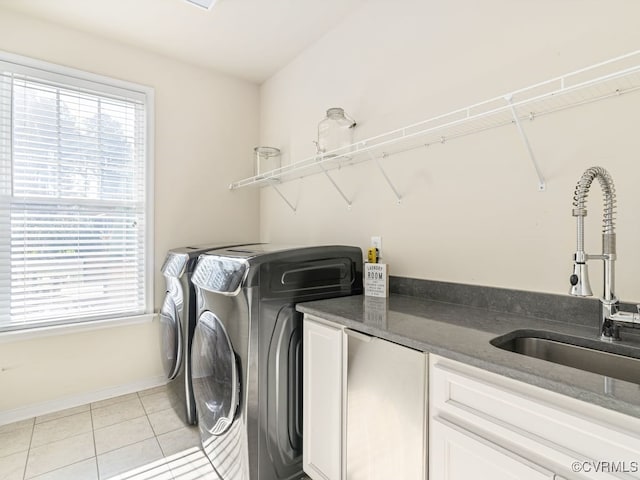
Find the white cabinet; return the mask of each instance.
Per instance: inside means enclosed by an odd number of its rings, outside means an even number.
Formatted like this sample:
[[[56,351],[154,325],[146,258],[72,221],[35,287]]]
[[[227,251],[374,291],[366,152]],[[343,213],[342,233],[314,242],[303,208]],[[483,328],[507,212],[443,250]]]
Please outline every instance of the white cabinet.
[[[600,407],[434,355],[430,355],[429,378],[430,480],[451,480],[464,477],[464,473],[472,468],[474,479],[513,478],[495,471],[522,472],[514,478],[589,479],[640,479],[640,420]]]
[[[427,361],[424,353],[383,340],[346,329],[306,314],[303,325],[303,404],[303,469],[313,480],[387,480],[391,478],[406,480],[422,480],[426,478],[427,395],[426,390]]]
[[[626,415],[439,356],[426,354],[377,338],[362,334],[305,314],[304,324],[303,435],[303,468],[313,480],[424,480],[428,476],[429,480],[587,480],[640,479],[640,419]]]
[[[343,478],[342,468],[343,464],[343,367],[343,332],[341,328],[316,321],[311,321],[306,316],[303,325],[303,469],[313,480],[339,480]]]

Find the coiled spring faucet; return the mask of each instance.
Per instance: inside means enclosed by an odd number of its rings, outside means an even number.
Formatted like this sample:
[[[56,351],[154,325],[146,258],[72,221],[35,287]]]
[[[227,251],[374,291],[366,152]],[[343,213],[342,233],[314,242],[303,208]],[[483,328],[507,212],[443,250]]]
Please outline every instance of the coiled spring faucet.
[[[604,292],[600,302],[600,334],[602,340],[611,342],[620,339],[620,326],[640,326],[640,305],[637,313],[623,312],[619,310],[619,302],[614,293],[615,281],[616,240],[615,229],[615,188],[610,174],[603,167],[591,167],[584,172],[577,184],[574,192],[572,214],[577,220],[577,248],[574,258],[574,271],[570,278],[571,287],[570,294],[576,296],[592,296],[588,276],[587,261],[596,259],[604,261]],[[588,255],[584,250],[584,218],[587,214],[586,201],[592,183],[597,177],[604,194],[603,230],[602,235],[602,255]]]

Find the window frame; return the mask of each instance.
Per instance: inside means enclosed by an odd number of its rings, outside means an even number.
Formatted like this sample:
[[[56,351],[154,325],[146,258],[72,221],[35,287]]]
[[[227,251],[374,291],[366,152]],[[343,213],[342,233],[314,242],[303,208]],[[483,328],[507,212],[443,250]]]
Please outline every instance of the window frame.
[[[155,91],[152,87],[134,83],[43,61],[7,52],[0,51],[0,69],[8,63],[12,72],[28,75],[57,84],[94,91],[117,97],[122,97],[122,90],[126,91],[129,98],[135,98],[144,102],[145,112],[144,116],[145,176],[145,187],[144,210],[145,214],[144,249],[144,314],[134,316],[123,316],[104,319],[72,319],[68,321],[41,325],[32,325],[26,324],[18,328],[0,330],[0,343],[8,339],[31,337],[43,335],[47,336],[85,330],[150,321],[154,318],[154,286],[155,282],[154,249],[154,148]]]

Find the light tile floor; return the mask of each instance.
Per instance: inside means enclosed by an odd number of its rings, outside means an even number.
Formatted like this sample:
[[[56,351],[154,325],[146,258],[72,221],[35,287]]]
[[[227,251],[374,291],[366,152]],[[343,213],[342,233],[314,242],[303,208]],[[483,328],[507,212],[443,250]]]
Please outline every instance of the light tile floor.
[[[186,427],[171,406],[166,387],[159,387],[7,425],[0,426],[0,480],[198,480],[218,480],[217,476],[200,448],[200,437],[197,427]]]

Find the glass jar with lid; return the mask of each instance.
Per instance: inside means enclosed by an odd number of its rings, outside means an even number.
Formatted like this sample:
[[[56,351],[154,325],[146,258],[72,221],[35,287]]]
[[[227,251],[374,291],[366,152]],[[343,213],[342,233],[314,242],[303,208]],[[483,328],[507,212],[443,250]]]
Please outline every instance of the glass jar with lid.
[[[349,153],[347,147],[353,144],[353,130],[357,123],[346,114],[342,108],[335,107],[327,109],[326,116],[318,125],[317,153],[326,156],[334,156]]]
[[[254,147],[255,158],[254,171],[254,176],[260,176],[279,168],[281,167],[280,156],[281,153],[279,148],[264,146]]]

